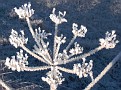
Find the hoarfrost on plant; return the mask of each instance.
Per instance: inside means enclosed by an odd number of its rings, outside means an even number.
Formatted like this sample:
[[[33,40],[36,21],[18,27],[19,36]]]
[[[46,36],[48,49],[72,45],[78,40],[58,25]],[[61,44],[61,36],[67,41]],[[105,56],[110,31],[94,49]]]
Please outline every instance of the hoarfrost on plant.
[[[33,38],[36,43],[34,44],[33,49],[32,51],[25,46],[26,43],[27,45],[28,38],[23,37],[25,36],[25,35],[23,30],[19,32],[22,34],[20,34],[16,31],[12,29],[11,34],[9,38],[10,43],[16,48],[20,47],[21,48],[19,52],[17,52],[17,55],[10,58],[7,57],[6,60],[5,65],[8,66],[9,69],[16,70],[19,72],[22,71],[34,71],[49,70],[51,71],[47,72],[46,77],[42,77],[42,80],[47,82],[49,85],[55,89],[57,89],[58,85],[63,84],[61,83],[65,80],[64,79],[61,72],[59,71],[68,72],[66,73],[76,74],[80,78],[90,76],[93,81],[93,72],[92,70],[93,66],[93,62],[91,59],[87,64],[86,59],[87,57],[94,54],[99,51],[105,48],[107,49],[112,48],[114,48],[119,41],[117,39],[116,41],[116,36],[115,31],[112,31],[112,33],[107,32],[106,35],[107,36],[103,39],[102,37],[99,41],[100,41],[100,45],[96,48],[95,49],[90,51],[87,53],[82,54],[84,48],[80,46],[80,44],[76,42],[75,41],[77,37],[85,37],[85,36],[87,32],[87,28],[81,24],[80,29],[78,29],[78,24],[74,23],[72,25],[72,32],[74,36],[73,37],[70,41],[66,48],[61,48],[62,44],[66,43],[66,38],[62,33],[59,37],[58,32],[59,24],[63,24],[61,23],[66,22],[68,21],[64,18],[66,14],[66,11],[63,12],[63,13],[59,11],[58,13],[60,14],[56,15],[55,12],[55,8],[53,8],[52,13],[49,17],[55,24],[55,32],[53,41],[53,51],[50,52],[49,45],[51,44],[46,40],[48,40],[48,36],[53,35],[50,33],[46,33],[44,29],[43,31],[40,27],[36,29],[33,29],[31,24],[30,17],[34,14],[34,10],[32,8],[31,10],[31,5],[30,3],[22,5],[23,6],[18,9],[15,7],[15,11],[19,17],[19,18],[24,19],[26,19],[27,25],[28,23],[29,30]],[[40,66],[34,67],[28,66],[28,58],[27,54],[24,54],[23,50],[27,53],[34,57],[36,59],[46,64],[45,66]],[[82,63],[78,63],[73,65],[73,69],[71,69],[65,68],[63,64],[65,64],[76,61],[82,60]],[[75,46],[72,48],[70,47]]]

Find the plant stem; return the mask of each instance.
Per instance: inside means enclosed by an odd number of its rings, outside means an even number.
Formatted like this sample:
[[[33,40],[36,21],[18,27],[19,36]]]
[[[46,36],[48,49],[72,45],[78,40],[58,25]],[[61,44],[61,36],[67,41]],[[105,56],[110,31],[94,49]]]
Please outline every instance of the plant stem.
[[[37,71],[46,70],[51,68],[51,66],[46,66],[34,67],[26,67],[28,66],[21,68],[25,70],[23,71]]]
[[[50,90],[57,90],[57,88],[55,84],[50,84]]]
[[[58,69],[65,72],[73,74],[75,74],[73,70],[62,67],[57,66],[57,70]]]
[[[87,86],[84,90],[89,90],[102,78],[111,68],[119,59],[120,61],[121,56],[121,52],[109,63],[99,75]]]
[[[74,36],[71,40],[67,47],[66,48],[66,52],[74,42],[74,40],[75,40],[77,36]]]
[[[7,90],[13,90],[7,85],[0,79],[0,85],[6,89]]]
[[[35,38],[35,34],[31,24],[30,21],[30,20],[27,16],[26,19],[28,26],[33,38]]]
[[[54,36],[54,40],[53,53],[53,60],[55,58],[56,46],[56,38],[58,30],[58,24],[55,24],[55,31]]]

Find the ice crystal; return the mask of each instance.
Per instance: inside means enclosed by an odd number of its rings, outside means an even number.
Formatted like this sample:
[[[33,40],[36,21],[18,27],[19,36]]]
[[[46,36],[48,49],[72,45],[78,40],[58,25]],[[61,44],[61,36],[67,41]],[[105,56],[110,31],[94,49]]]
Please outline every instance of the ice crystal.
[[[73,37],[70,41],[66,48],[62,50],[62,48],[59,48],[63,45],[62,44],[66,43],[66,38],[62,33],[59,37],[58,32],[58,25],[68,21],[64,18],[66,14],[66,11],[63,13],[59,11],[59,15],[56,15],[55,12],[55,8],[53,8],[52,13],[49,17],[55,24],[55,29],[54,40],[53,51],[51,54],[49,47],[49,42],[47,41],[49,36],[53,34],[49,33],[46,33],[46,31],[41,29],[40,27],[37,29],[33,29],[31,24],[30,21],[30,17],[34,14],[34,10],[32,8],[31,10],[31,5],[30,3],[22,5],[23,6],[18,9],[16,7],[14,8],[16,13],[18,14],[19,18],[26,19],[30,32],[32,35],[32,36],[36,43],[35,44],[33,47],[33,51],[30,50],[24,45],[27,44],[28,38],[23,37],[25,36],[23,29],[21,32],[21,34],[20,34],[16,31],[12,29],[11,34],[9,38],[10,43],[16,48],[20,47],[21,48],[22,48],[19,53],[18,51],[16,56],[12,56],[11,59],[7,57],[6,60],[5,65],[8,66],[9,69],[16,70],[19,72],[22,71],[38,71],[45,70],[49,69],[50,71],[46,73],[47,77],[42,77],[42,80],[47,82],[50,86],[51,90],[56,90],[59,84],[63,84],[61,83],[65,80],[64,79],[61,72],[59,71],[63,71],[69,73],[75,74],[81,78],[85,77],[90,76],[93,81],[93,70],[92,72],[93,64],[93,60],[90,60],[88,64],[86,61],[87,61],[86,58],[91,55],[92,55],[101,50],[105,48],[107,49],[112,48],[116,47],[114,46],[120,41],[116,40],[116,36],[115,31],[112,31],[112,33],[107,32],[106,35],[107,36],[103,39],[104,38],[99,39],[100,43],[100,45],[96,48],[95,49],[88,52],[89,53],[82,54],[83,52],[83,47],[81,47],[79,43],[75,42],[76,38],[79,37],[85,37],[85,36],[87,32],[87,28],[81,24],[80,29],[78,29],[78,24],[74,23],[72,25],[72,32],[74,36]],[[27,54],[25,54],[24,55],[23,50],[38,60],[46,64],[45,66],[33,67],[28,66],[28,58]],[[82,62],[75,64],[74,63],[73,69],[68,69],[64,67],[62,67],[62,64],[66,64],[70,62],[77,61],[77,60],[81,60]],[[73,45],[74,43],[74,47],[72,48],[71,48]]]

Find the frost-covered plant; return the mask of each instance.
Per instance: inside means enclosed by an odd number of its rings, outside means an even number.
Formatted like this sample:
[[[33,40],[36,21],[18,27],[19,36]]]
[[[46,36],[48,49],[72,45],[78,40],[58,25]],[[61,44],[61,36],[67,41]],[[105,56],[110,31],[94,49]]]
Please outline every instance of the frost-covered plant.
[[[63,12],[63,13],[59,11],[59,13],[57,16],[55,13],[56,8],[53,8],[52,13],[49,17],[55,25],[55,29],[53,50],[52,55],[49,51],[49,42],[47,42],[48,36],[53,35],[50,33],[46,33],[45,30],[41,30],[41,28],[40,27],[34,30],[32,27],[30,20],[30,17],[34,14],[34,10],[32,8],[31,10],[31,5],[30,3],[22,5],[23,6],[18,9],[15,7],[14,9],[20,19],[25,19],[27,23],[32,36],[36,43],[33,47],[33,51],[30,50],[24,45],[27,44],[28,38],[26,38],[23,30],[19,32],[21,32],[21,34],[18,34],[18,32],[12,29],[11,36],[10,34],[9,40],[11,44],[12,45],[16,48],[21,47],[20,52],[17,52],[17,55],[10,58],[7,57],[6,60],[5,65],[8,66],[9,69],[16,70],[19,72],[22,71],[38,71],[45,70],[49,69],[50,71],[46,74],[47,76],[46,77],[42,77],[42,80],[47,82],[50,86],[50,89],[52,90],[56,90],[59,84],[60,86],[64,80],[64,79],[61,72],[59,71],[63,71],[69,73],[75,74],[81,78],[90,76],[92,80],[94,79],[93,76],[93,70],[92,72],[93,64],[93,60],[91,60],[88,62],[86,62],[86,58],[91,55],[105,48],[108,49],[116,47],[114,46],[120,41],[116,40],[116,36],[115,31],[110,32],[112,33],[107,32],[106,35],[106,37],[104,38],[99,39],[100,44],[99,45],[98,47],[93,50],[92,50],[87,53],[82,54],[83,52],[83,47],[81,47],[76,41],[74,44],[75,39],[78,37],[85,37],[87,30],[87,29],[85,26],[81,25],[79,29],[78,24],[74,23],[72,25],[72,29],[73,37],[70,41],[66,48],[61,51],[63,52],[60,52],[60,46],[65,43],[66,43],[66,37],[62,34],[59,36],[57,32],[58,32],[58,26],[63,23],[68,21],[65,19],[66,11]],[[33,67],[28,66],[28,55],[23,53],[25,52],[29,54],[38,60],[46,64],[45,66],[41,66]],[[78,60],[82,61],[82,63],[78,63],[73,65],[73,69],[68,69],[64,67],[61,66],[64,64],[66,64]],[[73,44],[75,45],[73,46],[75,47],[71,48]]]

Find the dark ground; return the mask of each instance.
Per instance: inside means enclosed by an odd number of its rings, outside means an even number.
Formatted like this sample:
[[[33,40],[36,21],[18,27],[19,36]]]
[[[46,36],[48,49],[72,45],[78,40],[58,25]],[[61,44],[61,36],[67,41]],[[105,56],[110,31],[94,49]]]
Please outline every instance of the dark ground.
[[[9,57],[15,55],[17,50],[7,42],[9,36],[12,28],[18,31],[22,29],[27,30],[28,28],[26,24],[23,20],[19,20],[18,18],[13,11],[13,7],[18,7],[24,4],[24,3],[31,2],[32,6],[32,7],[35,11],[35,13],[33,17],[32,16],[32,20],[42,20],[42,23],[34,23],[34,26],[39,27],[39,26],[44,29],[48,32],[52,32],[52,31],[54,27],[53,23],[51,22],[49,18],[49,14],[51,13],[53,7],[54,7],[59,11],[67,11],[66,17],[68,21],[68,22],[61,25],[60,28],[60,32],[58,33],[62,33],[67,36],[67,43],[68,43],[72,36],[71,31],[70,32],[72,23],[78,23],[80,26],[81,24],[86,26],[88,30],[86,37],[87,38],[81,39],[77,39],[78,43],[79,41],[82,47],[83,45],[85,52],[86,52],[98,46],[99,44],[99,38],[101,38],[105,36],[105,32],[107,31],[116,30],[117,38],[120,42],[116,46],[114,49],[108,50],[103,50],[88,58],[86,59],[90,59],[94,60],[94,67],[93,69],[94,73],[94,77],[96,77],[104,68],[121,50],[121,0],[20,0],[22,1],[16,0],[0,0],[0,59],[5,61],[6,57]],[[0,78],[6,82],[9,86],[17,90],[49,90],[49,86],[44,82],[41,79],[42,76],[45,76],[46,71],[34,72],[12,72],[12,71],[5,68],[4,70],[1,69],[0,73]],[[121,61],[118,61],[114,67],[91,89],[93,90],[121,90]],[[60,85],[58,89],[61,90],[79,90],[83,89],[90,83],[90,79],[86,78],[80,80],[77,76],[63,73],[64,76],[66,80],[64,81],[62,85]],[[32,57],[29,63],[38,63],[35,59],[35,62]],[[13,73],[8,74],[1,74],[7,72],[11,72]],[[5,65],[1,64],[1,68]],[[72,66],[68,63],[68,67]],[[31,43],[30,44],[31,48],[33,44]],[[30,38],[30,43],[32,41]],[[28,36],[30,36],[28,32]]]

